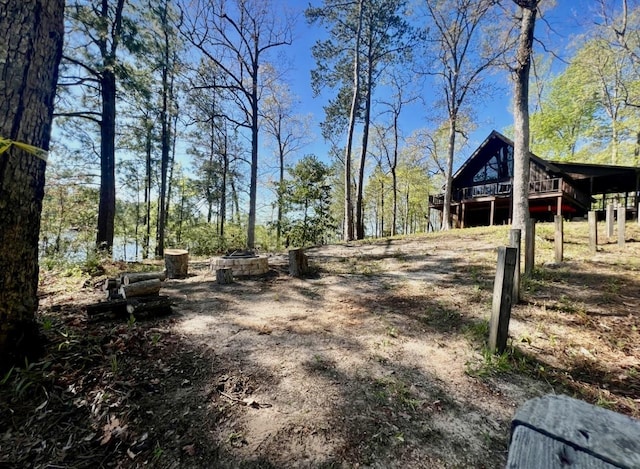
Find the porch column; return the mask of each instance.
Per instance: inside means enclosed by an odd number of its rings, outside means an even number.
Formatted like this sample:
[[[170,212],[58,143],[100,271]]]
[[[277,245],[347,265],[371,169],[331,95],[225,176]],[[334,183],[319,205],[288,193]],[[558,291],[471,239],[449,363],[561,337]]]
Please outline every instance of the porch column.
[[[495,205],[495,199],[492,199],[490,203],[490,215],[489,226],[493,226],[494,224]]]
[[[562,196],[558,196],[557,199],[557,213],[555,213],[559,216],[562,216]]]
[[[463,201],[461,204],[461,211],[460,224],[460,228],[464,228],[465,226],[465,211],[466,205]]]

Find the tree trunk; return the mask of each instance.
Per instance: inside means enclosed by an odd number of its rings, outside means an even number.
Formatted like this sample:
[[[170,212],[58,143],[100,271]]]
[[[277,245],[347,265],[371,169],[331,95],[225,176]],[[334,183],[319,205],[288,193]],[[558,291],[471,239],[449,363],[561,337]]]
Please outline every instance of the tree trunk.
[[[372,80],[373,61],[370,57],[367,72],[367,80],[365,94],[364,123],[363,128],[362,143],[359,172],[357,197],[356,204],[356,239],[364,239],[365,235],[364,222],[363,197],[364,175],[369,136],[371,108]],[[368,56],[371,57],[371,51]]]
[[[255,246],[255,234],[256,212],[257,190],[258,154],[258,140],[259,134],[258,111],[258,65],[256,61],[254,66],[251,99],[251,131],[252,135],[251,142],[251,159],[250,182],[250,189],[249,196],[250,200],[247,235],[247,247],[252,250]]]
[[[455,149],[455,144],[456,122],[455,118],[449,118],[449,131],[447,151],[447,159],[445,189],[443,212],[442,230],[449,230],[451,227],[451,213],[453,170],[453,164]]]
[[[145,208],[145,233],[143,239],[143,259],[149,258],[151,221],[150,222],[151,208],[152,164],[152,157],[151,134],[152,130],[150,124],[146,124],[148,125],[146,137],[145,162],[145,194],[144,198]]]
[[[529,75],[537,7],[539,0],[519,1],[513,0],[523,8],[516,60],[514,96],[514,171],[513,194],[513,211],[512,228],[521,230],[523,234],[523,248],[526,252],[527,247],[531,241],[526,235],[526,230],[529,218],[529,190],[530,168],[529,139],[529,120],[528,101]]]
[[[157,229],[156,257],[161,257],[164,255],[165,231],[167,216],[166,209],[169,159],[170,153],[170,143],[168,105],[168,64],[164,63],[162,73],[162,98],[161,125],[161,171],[159,205],[159,213]]]
[[[344,181],[344,195],[345,199],[344,216],[344,228],[343,237],[344,241],[350,241],[354,239],[353,226],[353,213],[351,187],[351,160],[353,140],[357,110],[360,99],[360,47],[363,18],[363,11],[362,0],[358,1],[358,25],[356,34],[355,45],[353,71],[353,92],[349,120],[349,124],[344,163],[345,168]]]
[[[7,367],[38,351],[37,328],[34,318],[37,309],[38,263],[38,240],[45,179],[46,162],[29,152],[14,146],[0,154],[0,358],[0,368]],[[8,139],[48,150],[55,92],[63,38],[63,0],[11,0],[0,2],[0,37],[4,38],[0,53],[1,72],[0,77],[0,138]]]
[[[101,140],[101,178],[98,213],[96,245],[97,249],[110,252],[113,246],[115,213],[116,209],[115,158],[115,130],[116,108],[116,77],[112,70],[107,67],[102,73],[100,82],[102,103],[102,112],[100,128]]]

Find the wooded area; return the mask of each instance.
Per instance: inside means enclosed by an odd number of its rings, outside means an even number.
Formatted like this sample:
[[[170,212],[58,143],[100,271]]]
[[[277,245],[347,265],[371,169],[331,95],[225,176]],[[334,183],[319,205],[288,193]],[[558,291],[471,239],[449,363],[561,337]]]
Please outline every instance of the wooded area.
[[[17,17],[28,30],[29,45],[8,47],[4,62],[12,64],[3,76],[0,169],[1,237],[0,349],[14,351],[29,343],[34,333],[39,246],[43,267],[65,266],[79,259],[88,265],[115,254],[126,259],[165,258],[168,278],[187,278],[188,253],[212,255],[236,248],[297,249],[333,241],[416,233],[449,226],[452,174],[459,144],[475,126],[478,109],[502,89],[489,73],[512,73],[514,104],[514,170],[513,227],[521,229],[525,253],[532,247],[527,198],[530,148],[544,156],[569,161],[638,165],[640,9],[632,0],[596,1],[590,14],[598,21],[585,21],[573,42],[568,63],[560,68],[552,62],[554,45],[534,40],[536,25],[553,7],[540,0],[485,2],[426,0],[414,9],[404,0],[359,0],[349,3],[324,0],[301,10],[269,0],[199,1],[75,0],[66,4],[64,50],[62,46],[62,3],[35,1],[28,5],[47,14],[31,16],[20,2],[3,3],[4,37],[22,37],[10,28]],[[324,120],[315,130],[311,119],[296,104],[302,78],[293,79],[282,53],[295,44],[302,13],[308,26],[325,32],[310,48],[315,64],[308,82],[314,93],[326,102]],[[106,296],[124,298],[158,292],[159,278],[121,278],[105,283]],[[414,111],[422,100],[429,126],[405,128],[407,109]],[[445,194],[441,219],[429,212],[428,195],[443,185]],[[307,152],[318,129],[328,146],[326,155]],[[44,187],[45,157],[53,127],[48,184]],[[307,269],[303,257],[293,259],[292,270],[299,276]],[[438,90],[434,97],[424,91],[431,87]],[[221,284],[233,280],[221,274]]]
[[[327,0],[304,10],[308,27],[326,31],[326,38],[311,47],[315,63],[308,85],[326,103],[324,121],[313,129],[314,118],[296,105],[305,77],[289,71],[282,57],[299,47],[292,33],[302,25],[301,11],[290,4],[280,8],[266,0],[227,3],[210,0],[191,2],[112,0],[95,7],[83,1],[70,2],[67,9],[68,30],[58,89],[54,142],[43,214],[42,247],[52,261],[92,250],[96,244],[130,260],[162,255],[165,247],[188,247],[193,254],[209,254],[243,246],[267,249],[311,245],[334,240],[413,233],[448,225],[449,204],[445,202],[442,217],[430,213],[426,198],[443,187],[448,201],[452,173],[481,109],[509,86],[494,79],[496,73],[527,85],[529,60],[534,66],[531,93],[524,87],[521,109],[531,110],[531,149],[546,158],[626,164],[637,162],[637,126],[638,38],[633,31],[639,21],[635,2],[596,1],[589,10],[596,23],[585,18],[568,53],[565,42],[533,44],[531,34],[520,32],[519,7],[531,12],[530,33],[537,17],[555,11],[543,2],[479,2],[427,0],[409,14],[407,1],[360,0],[346,5]],[[529,139],[517,125],[513,131],[519,169]],[[320,133],[327,147],[326,154],[310,154],[315,133]],[[407,124],[407,115],[425,112],[425,125]],[[530,41],[516,50],[518,35]],[[539,36],[552,35],[543,21]],[[558,65],[553,57],[560,56],[570,63]],[[259,38],[251,47],[245,38]]]

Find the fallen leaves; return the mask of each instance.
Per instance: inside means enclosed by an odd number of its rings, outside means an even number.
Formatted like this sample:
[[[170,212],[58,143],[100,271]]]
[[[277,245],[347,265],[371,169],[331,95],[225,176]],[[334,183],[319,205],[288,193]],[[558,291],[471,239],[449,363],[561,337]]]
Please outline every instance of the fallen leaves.
[[[108,416],[108,422],[102,427],[103,435],[100,441],[100,445],[106,445],[110,443],[113,438],[116,438],[122,440],[126,437],[127,431],[127,425],[121,425],[120,420],[113,415]]]

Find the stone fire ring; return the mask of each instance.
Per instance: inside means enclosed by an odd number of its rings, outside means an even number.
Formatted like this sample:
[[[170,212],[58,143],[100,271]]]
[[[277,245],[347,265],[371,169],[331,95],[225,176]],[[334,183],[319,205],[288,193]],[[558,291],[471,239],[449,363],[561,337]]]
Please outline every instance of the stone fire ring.
[[[210,270],[213,274],[219,269],[231,268],[234,276],[250,276],[266,274],[269,270],[268,260],[267,256],[256,256],[258,257],[238,258],[212,258],[210,262]]]

